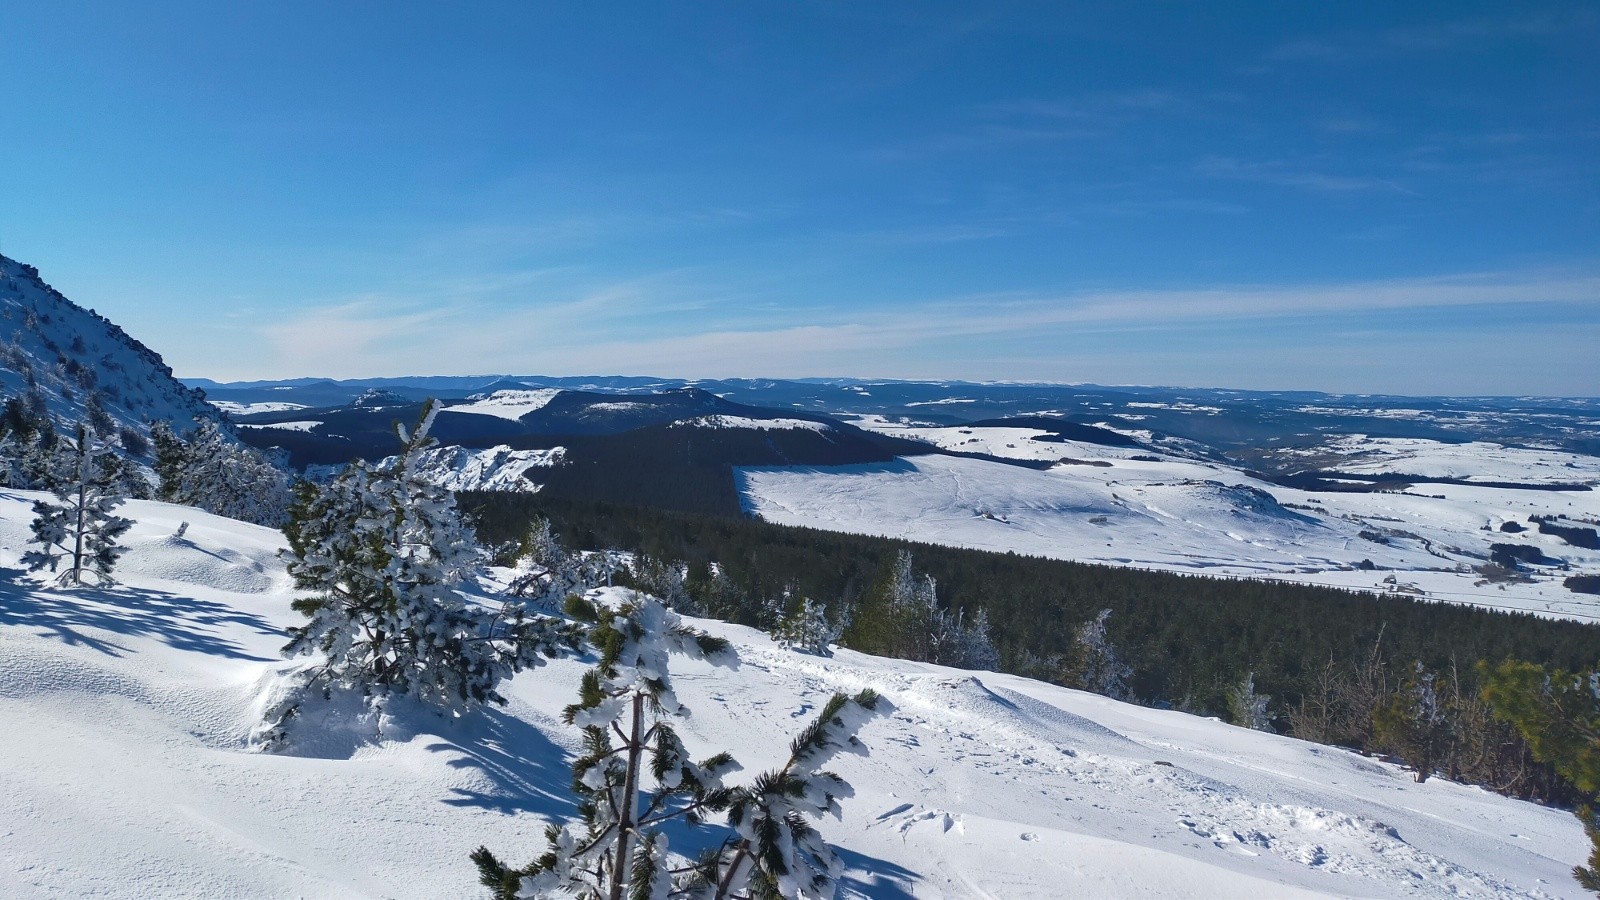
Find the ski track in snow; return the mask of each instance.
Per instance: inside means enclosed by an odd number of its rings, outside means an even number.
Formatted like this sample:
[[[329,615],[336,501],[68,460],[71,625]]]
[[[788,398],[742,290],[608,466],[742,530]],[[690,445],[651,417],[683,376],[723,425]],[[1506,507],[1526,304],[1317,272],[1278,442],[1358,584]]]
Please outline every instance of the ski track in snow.
[[[46,590],[17,567],[34,494],[0,491],[0,496],[0,679],[0,897],[479,897],[467,852],[482,843],[520,863],[540,851],[544,823],[573,815],[569,769],[578,734],[558,721],[586,665],[570,659],[519,675],[509,686],[510,705],[451,722],[401,704],[381,741],[357,739],[336,707],[308,716],[317,726],[291,755],[252,753],[244,742],[277,671],[293,591],[276,555],[280,534],[160,503],[130,501],[125,512],[137,521],[114,590]],[[820,825],[848,864],[843,896],[865,898],[1231,897],[1582,897],[1568,872],[1588,851],[1571,815],[1435,779],[1417,786],[1401,768],[1343,751],[1002,675],[873,658],[842,649],[831,659],[784,650],[747,628],[703,620],[696,623],[735,642],[743,662],[737,672],[676,660],[676,689],[693,714],[678,729],[696,756],[728,748],[745,765],[744,779],[780,763],[790,738],[834,691],[878,690],[898,708],[861,731],[870,757],[843,756],[833,767],[855,787],[841,820]],[[688,835],[673,834],[673,847],[690,849]]]

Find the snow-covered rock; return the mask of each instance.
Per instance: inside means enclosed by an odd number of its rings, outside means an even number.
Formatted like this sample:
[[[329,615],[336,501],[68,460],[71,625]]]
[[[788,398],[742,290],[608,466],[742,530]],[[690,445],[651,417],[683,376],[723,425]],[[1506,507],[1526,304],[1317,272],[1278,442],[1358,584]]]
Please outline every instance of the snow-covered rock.
[[[476,450],[455,446],[439,447],[420,453],[416,471],[430,482],[454,491],[501,491],[534,492],[541,486],[527,477],[529,470],[557,466],[565,459],[566,451],[561,447],[545,449],[518,450],[502,445],[493,448]],[[390,465],[395,458],[391,456],[379,465]]]

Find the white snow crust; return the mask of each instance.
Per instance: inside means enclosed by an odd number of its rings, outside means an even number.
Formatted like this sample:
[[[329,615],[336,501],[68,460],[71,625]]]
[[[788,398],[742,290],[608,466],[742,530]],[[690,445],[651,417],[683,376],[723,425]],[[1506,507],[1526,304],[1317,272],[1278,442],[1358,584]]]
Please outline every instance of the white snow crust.
[[[720,429],[787,430],[807,430],[819,432],[827,432],[831,426],[821,422],[791,418],[756,419],[748,417],[728,415],[709,415],[678,421],[675,425]]]
[[[247,415],[251,414],[284,412],[310,408],[305,404],[282,401],[270,401],[246,403],[218,400],[209,400],[211,404],[219,409],[234,415]]]
[[[488,415],[515,421],[528,414],[543,408],[561,391],[557,389],[534,389],[530,390],[498,390],[485,397],[479,397],[468,403],[445,407],[440,413],[476,414]]]
[[[510,705],[451,721],[398,705],[380,740],[349,741],[336,729],[292,755],[254,753],[244,741],[278,672],[293,592],[277,555],[279,533],[160,503],[131,501],[124,510],[136,521],[114,590],[56,591],[18,570],[34,493],[2,491],[0,515],[0,701],[0,897],[417,898],[482,896],[466,853],[482,843],[519,863],[541,851],[544,823],[573,815],[568,767],[579,741],[558,716],[575,695],[585,662],[567,659],[522,675],[509,685]],[[848,865],[843,896],[855,898],[1262,897],[1583,897],[1569,873],[1588,845],[1572,815],[1437,779],[1418,786],[1398,767],[1344,751],[1006,676],[879,659],[843,650],[830,660],[785,650],[745,627],[696,621],[733,642],[744,662],[736,673],[675,659],[677,693],[694,712],[679,731],[696,756],[728,748],[752,774],[780,762],[790,737],[833,691],[875,688],[899,709],[862,729],[870,757],[842,757],[834,768],[856,788],[840,821],[821,825]]]
[[[1401,492],[1335,493],[1294,490],[1268,483],[1228,466],[1136,449],[1034,440],[1041,432],[1017,428],[907,427],[877,421],[859,425],[932,442],[944,448],[1056,464],[1045,472],[986,460],[927,456],[856,466],[745,468],[735,473],[747,509],[768,521],[995,551],[1227,577],[1262,577],[1370,591],[1406,593],[1423,598],[1600,622],[1600,597],[1574,593],[1561,583],[1573,574],[1600,573],[1600,552],[1571,546],[1555,536],[1540,534],[1529,520],[1533,515],[1566,516],[1568,525],[1600,521],[1600,490],[1545,490],[1420,482]],[[1600,460],[1552,451],[1367,439],[1354,446],[1381,456],[1337,456],[1355,468],[1531,484],[1563,483],[1600,487]],[[1567,566],[1531,566],[1525,581],[1490,581],[1480,573],[1494,543],[1532,544]],[[1518,534],[1502,533],[1498,526],[1514,520],[1526,528]]]
[[[297,420],[284,422],[266,423],[236,423],[236,427],[250,429],[280,429],[310,432],[325,423],[318,420]]]

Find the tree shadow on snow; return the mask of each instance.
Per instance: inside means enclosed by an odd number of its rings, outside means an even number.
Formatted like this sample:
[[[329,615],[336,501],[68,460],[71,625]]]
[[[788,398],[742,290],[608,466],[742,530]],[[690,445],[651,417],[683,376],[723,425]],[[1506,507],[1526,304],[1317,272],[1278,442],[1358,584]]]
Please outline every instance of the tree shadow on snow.
[[[45,635],[71,645],[85,646],[111,656],[122,656],[129,649],[112,641],[86,634],[78,629],[93,629],[133,637],[153,637],[176,649],[241,660],[271,661],[247,652],[245,648],[222,634],[229,628],[245,627],[267,636],[286,637],[284,632],[259,615],[243,612],[220,603],[165,592],[119,585],[62,589],[49,588],[26,580],[24,570],[0,567],[0,624],[42,629]]]
[[[452,788],[454,796],[443,801],[451,806],[478,807],[509,815],[533,813],[552,821],[565,822],[577,817],[577,808],[572,792],[571,760],[566,750],[550,740],[538,727],[502,709],[487,707],[476,710],[458,724],[465,726],[458,740],[445,739],[427,746],[433,752],[456,752],[461,755],[448,763],[452,768],[476,768],[493,784],[491,789],[482,791]]]
[[[453,796],[442,801],[451,806],[484,808],[508,815],[533,814],[558,825],[576,822],[578,811],[572,789],[571,753],[548,738],[538,727],[503,709],[489,707],[476,710],[467,718],[459,721],[461,733],[428,745],[429,751],[461,754],[448,764],[454,768],[476,768],[494,785],[490,791],[452,788]],[[836,850],[847,871],[841,881],[842,894],[884,900],[913,900],[912,887],[920,876],[904,867],[835,845]],[[661,823],[673,852],[691,856],[718,845],[732,833],[715,814],[705,826],[692,826],[678,818]],[[524,851],[543,852],[543,840]]]
[[[919,878],[917,873],[896,864],[862,854],[836,844],[835,849],[845,868],[845,872],[840,882],[842,893],[879,900],[914,900],[912,887]]]

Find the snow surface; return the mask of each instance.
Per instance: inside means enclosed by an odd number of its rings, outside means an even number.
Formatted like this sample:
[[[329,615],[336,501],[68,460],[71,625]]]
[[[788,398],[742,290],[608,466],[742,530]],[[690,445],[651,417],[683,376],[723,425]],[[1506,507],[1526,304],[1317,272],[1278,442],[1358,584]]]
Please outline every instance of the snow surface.
[[[1560,491],[1427,483],[1390,493],[1317,493],[1281,488],[1224,465],[1161,455],[1151,462],[1149,451],[1032,440],[1039,432],[1007,428],[894,428],[871,422],[863,426],[927,440],[948,448],[1030,460],[1071,459],[1044,471],[977,459],[930,456],[851,466],[746,468],[736,472],[746,509],[772,522],[1004,552],[1218,576],[1262,577],[1372,591],[1398,591],[1432,599],[1600,622],[1600,597],[1572,593],[1561,582],[1573,574],[1600,573],[1600,551],[1576,548],[1527,524],[1532,515],[1557,515],[1580,521],[1600,521],[1600,490]],[[1497,445],[1481,444],[1478,471],[1499,480],[1518,470],[1529,473],[1522,481],[1555,480],[1600,486],[1600,466],[1567,467],[1567,454],[1530,450],[1505,462]],[[1485,565],[1492,543],[1532,544],[1569,567],[1532,567],[1525,582],[1490,582],[1474,568]],[[1467,445],[1440,445],[1427,451],[1411,446],[1409,460],[1420,466],[1446,452],[1465,453]],[[1529,529],[1514,535],[1497,530],[1510,520]],[[1537,454],[1544,467],[1532,464],[1526,454]],[[1365,560],[1377,569],[1357,568]]]
[[[246,403],[218,400],[209,400],[211,404],[219,409],[234,415],[247,415],[261,413],[277,413],[309,408],[306,404],[282,401],[270,401]]]
[[[0,508],[0,700],[0,895],[9,898],[481,897],[467,853],[481,843],[519,862],[542,850],[543,823],[573,814],[568,766],[579,741],[558,715],[573,698],[585,663],[570,659],[521,675],[509,686],[510,705],[454,721],[403,708],[378,743],[328,739],[297,755],[258,754],[245,746],[264,692],[285,664],[275,656],[296,616],[274,531],[154,502],[129,502],[131,550],[117,570],[126,584],[110,590],[55,591],[17,568],[35,493],[3,491]],[[1006,676],[880,659],[842,650],[830,660],[784,650],[750,629],[702,620],[698,624],[733,641],[744,663],[735,673],[683,661],[674,665],[679,695],[695,712],[679,731],[695,755],[728,748],[751,774],[779,763],[790,737],[833,691],[874,687],[899,707],[861,732],[873,755],[841,758],[835,768],[856,787],[840,821],[821,825],[848,865],[844,896],[874,898],[1233,897],[1583,897],[1569,873],[1588,845],[1572,815],[1436,779],[1417,786],[1401,768],[1344,751]]]
[[[807,430],[819,432],[829,431],[830,427],[827,423],[790,418],[757,419],[748,417],[728,415],[708,415],[673,423],[679,425],[717,429],[790,430]]]
[[[1490,442],[1445,443],[1423,439],[1380,438],[1357,434],[1338,437],[1318,447],[1281,453],[1304,456],[1330,470],[1360,474],[1397,474],[1530,484],[1600,483],[1600,458],[1547,449],[1510,447]]]
[[[237,427],[251,429],[278,429],[310,432],[325,423],[318,420],[297,420],[293,421],[268,423],[235,423]]]
[[[506,390],[496,391],[486,397],[475,398],[472,402],[445,407],[441,412],[488,415],[515,421],[528,414],[543,408],[561,391],[557,389],[534,389],[530,390]]]

